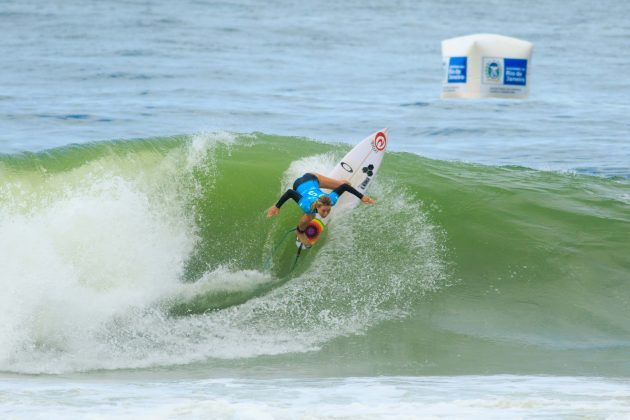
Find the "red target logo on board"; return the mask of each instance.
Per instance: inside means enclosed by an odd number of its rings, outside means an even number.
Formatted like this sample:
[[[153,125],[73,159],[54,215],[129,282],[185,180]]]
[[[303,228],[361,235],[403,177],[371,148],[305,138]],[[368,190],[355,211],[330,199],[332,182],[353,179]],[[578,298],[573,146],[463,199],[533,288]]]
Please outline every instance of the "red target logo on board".
[[[383,151],[386,147],[387,143],[387,139],[385,134],[382,132],[378,132],[375,136],[373,142],[372,141],[373,150],[376,151]]]

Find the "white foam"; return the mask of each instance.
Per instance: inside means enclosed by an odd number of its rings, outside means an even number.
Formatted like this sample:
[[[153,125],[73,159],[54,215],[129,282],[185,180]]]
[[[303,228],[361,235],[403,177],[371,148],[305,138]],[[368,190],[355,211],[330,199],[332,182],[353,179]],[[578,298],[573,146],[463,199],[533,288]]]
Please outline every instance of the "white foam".
[[[116,175],[71,188],[55,200],[50,199],[42,206],[25,213],[13,212],[5,208],[0,211],[0,264],[2,271],[0,286],[5,291],[0,298],[3,323],[0,327],[0,367],[9,369],[29,351],[33,358],[47,358],[56,353],[72,354],[83,350],[103,323],[132,308],[142,308],[172,293],[183,271],[183,264],[197,242],[193,232],[180,221],[169,220],[150,204],[150,199],[130,182]]]
[[[0,391],[12,404],[0,405],[0,414],[34,417],[40,415],[50,418],[85,417],[96,418],[188,418],[243,419],[322,419],[351,418],[374,419],[473,418],[526,418],[530,417],[553,418],[581,417],[598,418],[628,418],[630,414],[630,383],[625,379],[569,377],[487,376],[455,376],[451,377],[393,377],[286,379],[216,379],[127,383],[123,382],[107,383],[84,380],[80,382],[28,380],[0,381]]]
[[[293,161],[283,175],[281,186],[282,192],[291,187],[295,179],[307,173],[328,173],[336,164],[339,159],[340,158],[333,153],[326,153],[306,157],[304,158]]]
[[[215,166],[214,153],[217,146],[220,145],[225,146],[229,152],[232,146],[237,143],[238,137],[236,134],[228,132],[200,132],[191,137],[189,146],[187,152],[186,160],[187,164],[187,170],[191,171],[192,169],[200,168],[206,171]]]
[[[231,292],[251,290],[260,286],[276,281],[270,275],[256,270],[239,270],[233,271],[223,265],[213,270],[205,272],[200,279],[192,283],[188,283],[181,285],[179,293],[182,298],[190,298],[211,291],[224,291]]]

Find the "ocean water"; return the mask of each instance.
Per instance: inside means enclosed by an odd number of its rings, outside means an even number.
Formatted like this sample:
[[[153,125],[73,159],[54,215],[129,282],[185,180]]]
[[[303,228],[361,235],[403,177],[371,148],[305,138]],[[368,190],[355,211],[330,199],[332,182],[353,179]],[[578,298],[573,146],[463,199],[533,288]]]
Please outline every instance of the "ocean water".
[[[622,53],[630,35],[626,2],[548,2],[543,11],[516,1],[464,2],[186,2],[128,1],[0,2],[0,52],[5,58],[0,76],[0,411],[4,417],[291,418],[579,417],[622,418],[630,417],[630,283],[630,170],[628,58]],[[289,202],[275,220],[265,219],[264,212],[296,177],[307,171],[325,172],[359,140],[382,127],[390,127],[389,151],[370,191],[378,204],[360,207],[330,224],[319,246],[306,252],[292,271],[294,246],[284,238],[300,213]],[[441,101],[441,39],[476,32],[493,32],[535,42],[531,94],[529,100]]]

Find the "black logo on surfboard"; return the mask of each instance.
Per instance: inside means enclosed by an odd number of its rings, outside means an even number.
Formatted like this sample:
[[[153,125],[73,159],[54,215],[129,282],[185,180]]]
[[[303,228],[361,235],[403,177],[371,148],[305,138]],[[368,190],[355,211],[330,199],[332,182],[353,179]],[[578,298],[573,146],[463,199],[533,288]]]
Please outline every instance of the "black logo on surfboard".
[[[362,172],[366,174],[367,176],[361,183],[359,186],[360,189],[365,190],[366,190],[367,186],[371,180],[372,175],[373,177],[374,171],[374,164],[370,164],[362,168]]]
[[[345,162],[341,162],[341,165],[343,169],[350,173],[354,172],[353,171],[352,167],[347,163]]]

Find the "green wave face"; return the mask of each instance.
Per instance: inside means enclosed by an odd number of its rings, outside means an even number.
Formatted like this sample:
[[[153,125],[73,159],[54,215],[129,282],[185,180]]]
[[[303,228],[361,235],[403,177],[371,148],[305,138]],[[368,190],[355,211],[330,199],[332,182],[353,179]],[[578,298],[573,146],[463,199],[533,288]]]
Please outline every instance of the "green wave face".
[[[568,373],[630,374],[625,357],[629,348],[630,188],[626,181],[510,167],[492,167],[430,160],[408,153],[388,153],[370,193],[378,200],[376,206],[362,205],[332,222],[315,248],[305,251],[292,271],[296,249],[289,231],[301,215],[295,204],[287,202],[278,217],[267,220],[265,212],[296,177],[308,171],[327,172],[350,147],[261,134],[243,135],[216,133],[187,137],[108,142],[57,149],[44,153],[0,157],[0,284],[5,292],[0,297],[1,328],[0,371],[55,372],[196,364],[208,369],[260,369],[325,374]]]

